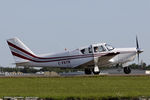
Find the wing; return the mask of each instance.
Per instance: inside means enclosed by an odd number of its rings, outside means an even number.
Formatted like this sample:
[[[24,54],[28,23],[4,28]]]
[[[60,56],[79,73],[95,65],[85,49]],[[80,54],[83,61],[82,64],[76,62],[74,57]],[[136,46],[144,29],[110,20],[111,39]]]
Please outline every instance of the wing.
[[[103,56],[99,57],[98,58],[98,66],[101,67],[107,67],[109,64],[110,66],[110,63],[112,62],[108,61],[117,55],[121,53],[118,52],[114,53],[113,51],[113,53],[109,53]]]
[[[114,52],[112,53],[108,53],[105,55],[97,57],[98,61],[98,66],[100,67],[104,65],[106,65],[110,63],[110,62],[108,61],[114,57],[119,54],[119,52],[115,53]],[[82,68],[89,67],[93,67],[95,65],[94,60],[94,56],[93,59],[87,62],[76,67],[77,68]]]

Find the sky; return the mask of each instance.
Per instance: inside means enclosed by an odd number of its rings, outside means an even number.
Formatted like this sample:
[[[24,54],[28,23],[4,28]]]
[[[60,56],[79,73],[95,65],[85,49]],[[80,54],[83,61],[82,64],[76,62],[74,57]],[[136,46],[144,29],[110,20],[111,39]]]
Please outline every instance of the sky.
[[[105,42],[114,46],[115,47],[136,47],[135,39],[137,34],[139,40],[140,48],[144,49],[144,52],[140,55],[140,59],[149,64],[150,64],[150,19],[150,0],[0,0],[0,61],[1,66],[9,67],[13,66],[14,60],[7,45],[6,40],[13,37],[17,37],[25,43],[33,52],[37,54],[59,52],[64,51],[64,48],[71,50],[87,45],[94,43],[101,42]]]

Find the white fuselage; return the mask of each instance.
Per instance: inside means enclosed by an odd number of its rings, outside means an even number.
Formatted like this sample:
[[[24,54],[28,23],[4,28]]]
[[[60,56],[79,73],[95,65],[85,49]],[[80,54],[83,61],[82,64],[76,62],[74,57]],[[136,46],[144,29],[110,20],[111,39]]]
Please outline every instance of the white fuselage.
[[[71,51],[67,51],[60,53],[44,55],[45,56],[37,55],[36,55],[26,46],[17,38],[13,38],[8,40],[7,41],[7,42],[9,46],[13,56],[14,56],[16,65],[18,66],[37,67],[51,67],[70,68],[80,68],[97,66],[100,67],[105,66],[105,67],[117,64],[123,64],[134,60],[137,53],[137,49],[135,48],[114,48],[111,46],[105,43],[92,44],[92,45],[84,47]]]
[[[30,61],[27,63],[26,64],[22,63],[18,63],[18,66],[25,65],[31,67],[53,67],[66,68],[70,68],[83,67],[94,66],[94,59],[102,56],[109,52],[111,51],[108,51],[102,52],[87,54],[82,54],[79,49],[72,51],[66,51],[62,53],[53,54],[51,55],[41,56],[37,58],[30,57],[36,61],[37,62]],[[107,67],[118,64],[123,64],[134,60],[136,56],[136,48],[113,48],[115,49],[110,52],[119,52],[119,54],[115,56],[108,61],[103,61],[99,60],[98,65],[100,67]]]

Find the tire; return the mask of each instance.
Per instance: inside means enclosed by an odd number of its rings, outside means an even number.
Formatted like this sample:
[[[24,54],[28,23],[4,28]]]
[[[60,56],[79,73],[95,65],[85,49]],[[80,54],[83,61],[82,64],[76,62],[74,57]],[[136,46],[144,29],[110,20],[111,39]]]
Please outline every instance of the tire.
[[[89,75],[93,73],[92,72],[90,68],[85,68],[85,74]]]
[[[126,74],[130,74],[131,73],[131,69],[128,67],[124,67],[124,73]]]

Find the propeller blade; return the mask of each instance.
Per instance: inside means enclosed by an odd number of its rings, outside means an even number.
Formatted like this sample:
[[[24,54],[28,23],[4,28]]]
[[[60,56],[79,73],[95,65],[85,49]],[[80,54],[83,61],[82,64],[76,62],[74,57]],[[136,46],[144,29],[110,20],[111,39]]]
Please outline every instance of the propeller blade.
[[[136,34],[136,44],[137,54],[138,66],[139,64],[140,57],[139,54],[139,47],[138,38]]]
[[[136,44],[138,50],[139,48],[138,37],[136,35]]]
[[[140,59],[140,53],[142,53],[144,51],[140,49],[139,45],[138,36],[136,34],[136,43],[137,55],[138,59],[137,57],[138,63],[139,66],[140,62],[139,63]]]

